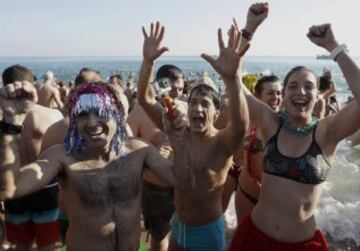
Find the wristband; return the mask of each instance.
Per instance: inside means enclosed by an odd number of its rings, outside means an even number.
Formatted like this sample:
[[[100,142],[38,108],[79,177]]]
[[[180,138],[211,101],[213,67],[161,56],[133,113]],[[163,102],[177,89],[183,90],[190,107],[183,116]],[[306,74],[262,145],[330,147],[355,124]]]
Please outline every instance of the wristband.
[[[339,45],[331,51],[329,56],[332,60],[336,61],[336,57],[342,52],[344,51],[347,52],[348,50],[346,45],[344,44],[340,44],[342,45]]]
[[[245,29],[242,29],[241,31],[242,37],[248,40],[249,41],[251,41],[252,37],[253,37],[253,33],[250,32]]]
[[[3,134],[21,134],[22,131],[24,127],[23,125],[16,125],[8,123],[3,120],[1,121],[0,122],[0,133]]]

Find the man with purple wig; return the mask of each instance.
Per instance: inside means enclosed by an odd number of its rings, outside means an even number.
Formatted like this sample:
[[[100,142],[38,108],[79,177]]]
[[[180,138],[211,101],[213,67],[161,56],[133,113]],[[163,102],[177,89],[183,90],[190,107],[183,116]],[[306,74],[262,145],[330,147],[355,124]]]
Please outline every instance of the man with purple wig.
[[[161,157],[154,147],[141,140],[127,136],[124,119],[124,110],[117,93],[112,86],[100,83],[96,84],[81,84],[71,95],[67,106],[67,110],[70,121],[69,129],[64,144],[51,147],[40,155],[37,161],[21,167],[19,160],[19,134],[22,123],[27,112],[38,99],[34,87],[26,82],[21,83],[17,82],[6,88],[0,88],[0,104],[4,112],[4,117],[0,132],[0,200],[10,199],[23,196],[40,189],[57,176],[63,190],[62,198],[70,223],[66,239],[67,247],[71,250],[136,250],[139,244],[142,182],[143,166],[147,166],[162,179],[172,186],[180,185],[175,172],[175,168],[188,168],[187,161],[183,153],[184,147],[178,139],[178,132],[170,130],[170,139],[176,152],[175,159],[176,167],[168,160]]]

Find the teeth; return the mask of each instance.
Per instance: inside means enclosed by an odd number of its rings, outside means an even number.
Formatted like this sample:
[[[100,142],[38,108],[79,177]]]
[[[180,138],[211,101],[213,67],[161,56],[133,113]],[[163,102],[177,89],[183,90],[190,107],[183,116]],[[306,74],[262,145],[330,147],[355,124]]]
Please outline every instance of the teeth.
[[[304,105],[308,102],[301,100],[297,100],[299,101],[294,101],[295,104],[302,104]]]

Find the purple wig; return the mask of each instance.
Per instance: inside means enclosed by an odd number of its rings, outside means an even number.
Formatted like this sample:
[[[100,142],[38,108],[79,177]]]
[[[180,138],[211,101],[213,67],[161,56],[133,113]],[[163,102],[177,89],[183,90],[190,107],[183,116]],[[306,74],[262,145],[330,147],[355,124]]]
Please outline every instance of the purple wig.
[[[70,96],[66,106],[66,110],[70,120],[69,127],[64,143],[66,148],[67,155],[71,155],[73,151],[82,152],[86,146],[84,140],[78,131],[77,124],[77,116],[83,112],[95,112],[98,116],[110,118],[115,120],[117,124],[116,132],[111,140],[110,147],[118,154],[122,149],[123,141],[127,135],[124,116],[124,109],[117,94],[115,89],[104,83],[85,83],[78,86]],[[88,95],[93,94],[95,95]]]

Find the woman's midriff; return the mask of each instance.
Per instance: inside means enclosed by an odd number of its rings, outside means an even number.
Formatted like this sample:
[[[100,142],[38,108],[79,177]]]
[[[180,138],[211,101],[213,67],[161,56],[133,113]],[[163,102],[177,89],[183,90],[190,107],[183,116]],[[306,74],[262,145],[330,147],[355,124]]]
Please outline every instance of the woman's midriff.
[[[318,203],[319,198],[321,191],[321,185],[308,185],[271,175],[263,174],[263,184],[259,201],[252,212],[252,219],[257,228],[269,236],[280,241],[293,243],[300,242],[311,239],[314,235],[316,228],[316,224],[314,216],[314,212]]]

